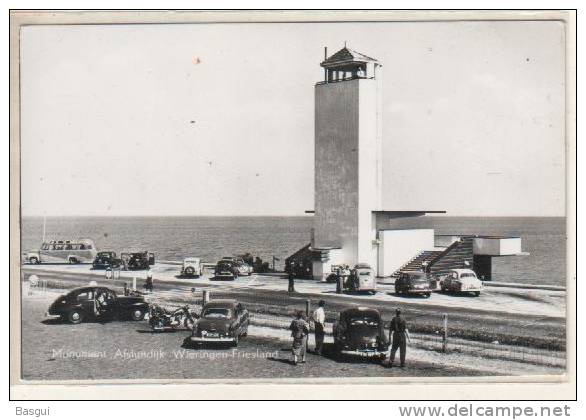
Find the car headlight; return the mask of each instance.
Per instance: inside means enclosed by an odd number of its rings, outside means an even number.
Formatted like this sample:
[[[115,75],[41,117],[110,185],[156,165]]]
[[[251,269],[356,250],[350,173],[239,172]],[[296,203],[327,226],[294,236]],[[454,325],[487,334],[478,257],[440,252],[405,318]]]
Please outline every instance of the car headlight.
[[[208,332],[206,330],[202,330],[201,333],[201,335],[202,337],[206,336]]]

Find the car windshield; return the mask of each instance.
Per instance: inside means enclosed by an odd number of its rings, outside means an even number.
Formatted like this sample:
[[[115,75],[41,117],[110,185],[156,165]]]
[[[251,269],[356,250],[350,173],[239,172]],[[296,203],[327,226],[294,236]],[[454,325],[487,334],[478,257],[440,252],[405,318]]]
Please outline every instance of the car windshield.
[[[428,281],[425,275],[412,275],[411,274],[410,279],[413,283],[425,283]]]
[[[473,273],[462,273],[460,276],[460,278],[476,278],[475,274]]]
[[[209,308],[204,311],[203,317],[208,318],[212,318],[225,319],[230,318],[231,313],[230,309],[224,308]]]
[[[349,325],[356,326],[378,326],[378,321],[376,318],[365,316],[361,316],[363,317],[355,317],[351,318],[348,322]]]

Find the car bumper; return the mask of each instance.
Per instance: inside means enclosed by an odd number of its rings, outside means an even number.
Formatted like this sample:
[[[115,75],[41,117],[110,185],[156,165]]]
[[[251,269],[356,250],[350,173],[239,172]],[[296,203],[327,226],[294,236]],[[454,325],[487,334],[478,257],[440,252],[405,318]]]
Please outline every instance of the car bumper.
[[[432,292],[432,290],[430,289],[411,289],[406,292],[409,294],[427,294]]]
[[[481,292],[482,290],[482,288],[474,287],[470,287],[472,288],[463,288],[457,289],[457,291],[462,292]]]
[[[192,336],[188,338],[190,339],[189,340],[194,343],[213,342],[233,342],[236,340],[232,337],[202,337]]]
[[[369,348],[365,349],[342,349],[341,352],[345,354],[351,355],[362,356],[374,356],[386,354],[388,352],[385,350],[380,350],[376,348]]]

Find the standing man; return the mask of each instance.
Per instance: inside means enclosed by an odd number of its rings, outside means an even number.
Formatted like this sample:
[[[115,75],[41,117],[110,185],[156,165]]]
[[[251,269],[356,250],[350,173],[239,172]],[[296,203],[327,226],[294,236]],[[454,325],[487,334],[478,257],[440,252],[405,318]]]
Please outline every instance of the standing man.
[[[389,336],[390,338],[392,335],[392,344],[389,363],[388,367],[392,367],[397,349],[400,349],[400,366],[402,369],[405,365],[406,349],[406,344],[409,334],[405,319],[401,317],[401,311],[396,308],[396,315],[392,320],[390,325]]]
[[[291,270],[288,275],[288,292],[291,293],[295,292],[294,285],[294,274],[293,270]]]
[[[153,276],[151,271],[150,268],[147,272],[146,276],[145,287],[146,290],[152,293],[153,291]]]
[[[315,353],[319,355],[322,354],[324,338],[325,334],[324,330],[325,324],[325,301],[320,299],[318,306],[314,311],[312,315],[312,318],[314,322],[315,348]]]

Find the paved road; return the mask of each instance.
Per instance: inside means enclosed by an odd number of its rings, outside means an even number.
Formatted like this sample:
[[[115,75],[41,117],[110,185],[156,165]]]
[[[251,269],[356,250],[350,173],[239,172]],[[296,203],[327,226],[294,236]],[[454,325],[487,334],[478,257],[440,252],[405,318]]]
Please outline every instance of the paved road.
[[[248,305],[251,310],[266,312],[275,311],[282,314],[305,308],[306,299],[311,299],[314,305],[319,299],[326,299],[329,318],[334,317],[337,312],[352,305],[366,305],[379,309],[387,321],[391,318],[396,307],[400,306],[408,320],[412,331],[427,332],[435,332],[442,329],[442,314],[448,314],[450,336],[465,338],[488,342],[498,341],[504,344],[519,344],[553,350],[565,350],[565,318],[552,316],[535,315],[528,313],[512,313],[497,305],[491,311],[476,309],[472,307],[451,307],[443,304],[437,305],[424,298],[402,298],[400,303],[366,299],[362,296],[353,296],[318,293],[297,293],[289,294],[280,290],[261,289],[244,285],[235,285],[231,282],[209,282],[205,288],[211,291],[212,297],[226,297],[235,298]],[[155,297],[170,300],[182,300],[199,299],[201,295],[200,287],[195,296],[190,293],[191,285],[176,281],[156,282]],[[46,279],[56,281],[69,288],[86,284],[98,277],[73,273],[67,274],[45,271],[37,267],[31,270],[23,266],[23,272],[27,275],[33,272]],[[108,281],[119,291],[127,279]],[[474,297],[461,296],[457,299],[467,299],[474,303]]]
[[[195,350],[183,348],[182,343],[188,332],[151,333],[146,321],[132,322],[88,323],[73,325],[45,319],[44,314],[52,298],[39,295],[23,299],[22,340],[22,364],[23,380],[151,379],[292,378],[330,377],[441,376],[459,376],[484,375],[488,373],[453,367],[445,367],[437,363],[410,362],[405,369],[388,369],[373,361],[351,358],[339,361],[330,356],[320,357],[310,353],[306,364],[294,366],[290,363],[290,348],[287,342],[250,336],[242,340],[237,348],[207,348]]]

